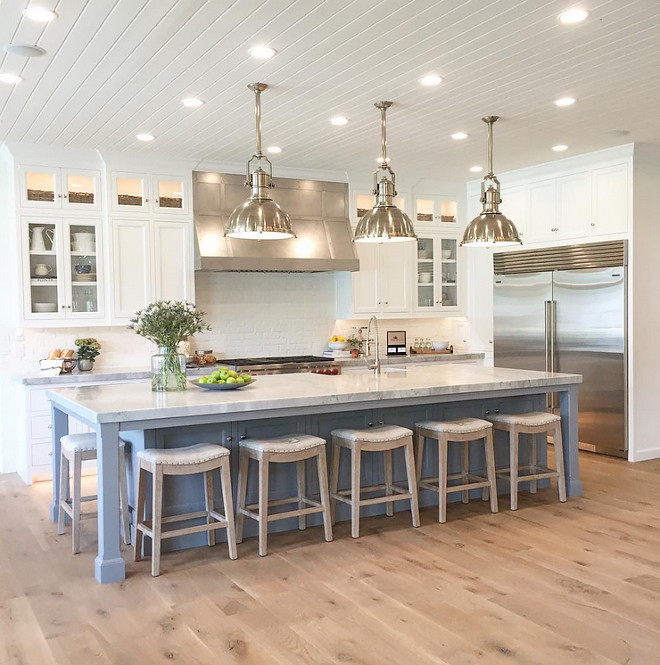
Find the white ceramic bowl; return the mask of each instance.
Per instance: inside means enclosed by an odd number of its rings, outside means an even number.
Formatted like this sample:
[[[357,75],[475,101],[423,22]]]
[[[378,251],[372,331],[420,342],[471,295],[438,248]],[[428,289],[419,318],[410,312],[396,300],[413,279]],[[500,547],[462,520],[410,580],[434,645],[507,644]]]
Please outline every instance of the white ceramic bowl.
[[[441,251],[442,259],[446,260],[451,258],[452,254],[452,250],[450,249],[444,249]]]
[[[32,304],[32,308],[35,313],[49,313],[57,311],[57,304],[48,302],[35,302]]]
[[[432,279],[432,274],[427,272],[423,272],[419,274],[419,282],[422,283],[431,283]]]
[[[329,342],[328,345],[331,350],[345,350],[349,347],[349,343],[347,342]]]
[[[449,341],[433,341],[432,344],[434,350],[437,351],[441,351],[446,350],[449,346]]]

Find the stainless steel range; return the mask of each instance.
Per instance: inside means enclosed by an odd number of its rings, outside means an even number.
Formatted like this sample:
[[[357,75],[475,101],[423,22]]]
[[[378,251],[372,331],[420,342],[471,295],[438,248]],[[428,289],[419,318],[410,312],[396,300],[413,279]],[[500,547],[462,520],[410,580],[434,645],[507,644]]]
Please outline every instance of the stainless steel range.
[[[341,367],[330,358],[311,356],[285,356],[287,357],[255,358],[224,359],[218,360],[218,365],[225,366],[238,372],[254,375],[261,375],[295,373],[314,373],[330,375],[336,375],[341,373]]]

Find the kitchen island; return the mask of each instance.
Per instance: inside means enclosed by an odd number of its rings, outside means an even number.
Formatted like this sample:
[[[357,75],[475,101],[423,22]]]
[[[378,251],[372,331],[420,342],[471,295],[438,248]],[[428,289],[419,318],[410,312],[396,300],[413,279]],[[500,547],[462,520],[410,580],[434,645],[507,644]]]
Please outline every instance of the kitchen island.
[[[238,391],[208,391],[194,387],[182,392],[154,393],[147,383],[79,387],[49,391],[53,413],[53,478],[59,477],[60,437],[68,433],[68,415],[80,420],[96,430],[98,443],[98,555],[95,561],[95,577],[100,583],[125,579],[125,568],[119,545],[118,435],[130,440],[132,455],[142,447],[172,447],[208,441],[221,443],[231,449],[234,479],[236,474],[238,442],[243,438],[307,432],[329,439],[329,432],[336,427],[369,427],[380,423],[397,424],[412,428],[417,421],[471,416],[482,417],[497,411],[520,412],[545,409],[547,391],[559,394],[568,496],[582,494],[578,468],[577,393],[581,376],[447,363],[441,367],[418,367],[406,370],[391,368],[379,375],[339,375],[291,374],[259,377],[255,383]],[[200,480],[190,476],[171,489],[170,509],[188,508],[202,497]],[[274,497],[291,495],[296,471],[279,464],[271,482]],[[371,485],[378,482],[382,472],[378,464],[364,465],[364,481]],[[504,440],[496,437],[496,458],[501,464],[506,458]],[[58,483],[54,481],[51,519],[55,520],[58,501]],[[403,477],[403,464],[394,464],[395,482]],[[428,464],[434,463],[432,446],[427,446]],[[346,468],[340,476],[340,486],[347,486]],[[282,520],[280,528],[293,528],[293,524]],[[476,469],[481,462],[476,454],[473,462]],[[383,506],[371,506],[373,511],[384,510]],[[348,518],[338,510],[338,519]],[[452,457],[450,467],[459,461]]]

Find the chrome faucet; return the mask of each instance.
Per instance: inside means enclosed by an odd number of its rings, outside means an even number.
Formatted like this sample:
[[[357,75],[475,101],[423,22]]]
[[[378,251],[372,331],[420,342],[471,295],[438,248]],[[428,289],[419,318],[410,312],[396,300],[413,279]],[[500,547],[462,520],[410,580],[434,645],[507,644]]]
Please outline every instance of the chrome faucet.
[[[369,369],[374,370],[374,374],[377,375],[381,373],[381,364],[379,346],[378,324],[376,316],[372,316],[368,321],[366,337],[365,354],[365,362],[367,362]],[[375,343],[375,355],[373,364],[369,362],[370,351],[370,346],[371,328],[373,322],[375,329],[374,345]]]

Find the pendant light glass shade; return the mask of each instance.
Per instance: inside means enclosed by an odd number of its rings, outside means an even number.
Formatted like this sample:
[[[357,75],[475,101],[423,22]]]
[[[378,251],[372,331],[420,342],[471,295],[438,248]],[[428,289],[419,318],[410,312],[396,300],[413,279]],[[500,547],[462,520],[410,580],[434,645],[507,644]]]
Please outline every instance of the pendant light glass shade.
[[[481,194],[482,212],[469,223],[465,230],[462,241],[460,246],[475,247],[486,247],[522,244],[515,224],[499,211],[499,206],[501,202],[499,181],[493,172],[493,144],[492,125],[498,120],[498,116],[489,116],[482,119],[488,126],[488,171],[481,184]]]
[[[388,242],[417,240],[413,224],[409,217],[392,202],[397,193],[395,186],[395,174],[388,165],[386,135],[386,111],[393,103],[389,101],[381,101],[374,105],[381,110],[381,133],[382,155],[379,165],[374,175],[374,188],[375,204],[373,209],[364,214],[357,225],[354,236],[354,242]]]
[[[255,93],[255,108],[257,143],[255,153],[248,162],[246,186],[253,189],[249,199],[235,208],[231,214],[226,228],[225,235],[232,238],[259,240],[274,240],[295,238],[289,217],[271,197],[269,190],[273,188],[272,177],[272,163],[261,151],[261,113],[260,94],[269,87],[263,83],[255,83],[247,86]]]

